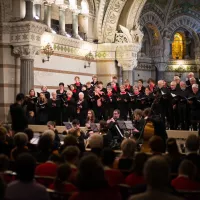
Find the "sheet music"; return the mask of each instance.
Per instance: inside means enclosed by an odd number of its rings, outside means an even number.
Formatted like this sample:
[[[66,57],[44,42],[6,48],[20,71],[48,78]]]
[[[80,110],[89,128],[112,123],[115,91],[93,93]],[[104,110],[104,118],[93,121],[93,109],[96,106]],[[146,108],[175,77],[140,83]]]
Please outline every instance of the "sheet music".
[[[176,95],[172,93],[171,92],[172,97],[176,97],[178,95]]]

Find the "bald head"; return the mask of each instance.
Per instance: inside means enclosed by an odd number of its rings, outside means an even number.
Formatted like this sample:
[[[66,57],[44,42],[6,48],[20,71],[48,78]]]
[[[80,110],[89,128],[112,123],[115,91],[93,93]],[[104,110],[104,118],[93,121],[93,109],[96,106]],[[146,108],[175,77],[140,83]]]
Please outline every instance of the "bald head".
[[[158,82],[158,86],[160,89],[163,88],[164,84],[164,81],[163,80],[159,80]]]

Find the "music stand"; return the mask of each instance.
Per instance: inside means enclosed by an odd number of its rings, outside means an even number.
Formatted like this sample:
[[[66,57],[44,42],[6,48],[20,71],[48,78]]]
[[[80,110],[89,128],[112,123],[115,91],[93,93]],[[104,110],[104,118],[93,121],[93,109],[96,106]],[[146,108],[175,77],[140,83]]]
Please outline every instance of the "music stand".
[[[134,127],[132,121],[124,121],[125,125],[127,130],[132,130],[136,128]]]
[[[73,128],[72,124],[69,122],[63,122],[63,123],[68,131],[70,129]]]
[[[98,127],[96,123],[92,123],[91,122],[90,127],[93,132],[99,132],[99,131]]]

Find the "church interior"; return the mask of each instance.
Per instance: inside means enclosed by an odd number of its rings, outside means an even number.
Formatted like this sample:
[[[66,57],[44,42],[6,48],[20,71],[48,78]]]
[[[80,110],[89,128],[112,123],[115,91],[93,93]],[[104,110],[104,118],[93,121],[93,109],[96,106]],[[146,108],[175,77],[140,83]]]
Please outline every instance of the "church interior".
[[[192,70],[198,78],[199,74],[200,51],[199,34],[200,3],[196,0],[187,1],[183,0],[79,0],[44,0],[2,0],[0,3],[0,40],[1,46],[0,89],[1,93],[0,100],[0,119],[5,120],[9,106],[14,101],[16,94],[20,91],[27,94],[31,87],[39,91],[42,85],[46,85],[50,91],[57,89],[59,81],[68,84],[73,83],[74,76],[80,76],[81,82],[85,82],[90,81],[92,75],[97,75],[99,79],[105,84],[110,81],[112,76],[118,76],[120,84],[127,78],[133,84],[139,79],[143,79],[145,83],[150,76],[156,80],[163,79],[169,82],[176,73],[183,79],[186,79],[186,74]]]

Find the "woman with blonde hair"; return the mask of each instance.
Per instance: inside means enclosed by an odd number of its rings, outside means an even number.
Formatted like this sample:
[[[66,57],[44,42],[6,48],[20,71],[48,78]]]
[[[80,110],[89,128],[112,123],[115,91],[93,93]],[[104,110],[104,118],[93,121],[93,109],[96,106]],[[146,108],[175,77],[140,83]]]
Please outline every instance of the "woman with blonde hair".
[[[44,93],[40,93],[39,99],[37,103],[37,124],[42,125],[46,125],[48,120],[48,111],[47,98],[46,98]]]

